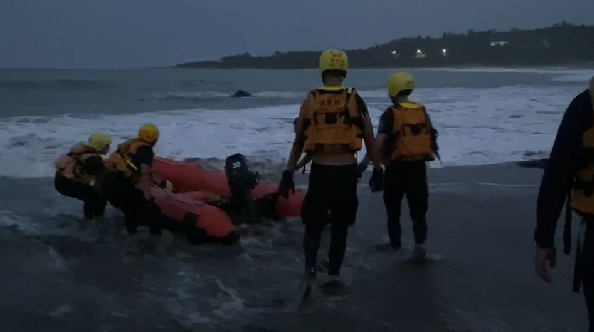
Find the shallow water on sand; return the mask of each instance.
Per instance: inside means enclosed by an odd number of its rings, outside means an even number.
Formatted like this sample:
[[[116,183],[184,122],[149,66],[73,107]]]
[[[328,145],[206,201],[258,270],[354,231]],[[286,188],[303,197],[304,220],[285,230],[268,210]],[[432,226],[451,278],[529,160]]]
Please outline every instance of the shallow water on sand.
[[[355,331],[581,331],[586,323],[581,297],[570,292],[571,259],[561,259],[554,285],[544,286],[533,273],[531,257],[534,247],[531,237],[534,199],[540,172],[508,165],[431,170],[431,197],[429,254],[430,264],[423,268],[409,266],[404,262],[410,252],[411,228],[404,208],[405,251],[396,255],[376,250],[376,245],[385,240],[384,213],[380,195],[371,195],[365,185],[360,187],[361,206],[357,223],[351,231],[343,276],[351,294],[345,299],[319,298],[309,310],[299,313],[295,309],[299,298],[298,287],[303,267],[301,248],[302,225],[298,219],[267,227],[250,228],[239,246],[225,247],[213,245],[191,247],[183,237],[166,233],[162,238],[151,238],[145,231],[132,239],[125,234],[120,214],[109,208],[105,225],[86,227],[79,216],[80,204],[53,193],[52,181],[0,178],[0,223],[1,227],[0,274],[0,329],[8,331],[38,331],[40,325],[47,331],[324,331],[331,329]],[[326,238],[319,258],[325,258]]]

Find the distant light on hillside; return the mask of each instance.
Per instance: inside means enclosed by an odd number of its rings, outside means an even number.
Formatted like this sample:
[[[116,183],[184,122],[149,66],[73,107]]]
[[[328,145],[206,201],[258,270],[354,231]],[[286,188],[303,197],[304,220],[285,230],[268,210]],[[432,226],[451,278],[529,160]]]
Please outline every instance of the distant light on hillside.
[[[490,43],[490,46],[494,47],[497,46],[504,46],[510,43],[507,41],[494,41]]]

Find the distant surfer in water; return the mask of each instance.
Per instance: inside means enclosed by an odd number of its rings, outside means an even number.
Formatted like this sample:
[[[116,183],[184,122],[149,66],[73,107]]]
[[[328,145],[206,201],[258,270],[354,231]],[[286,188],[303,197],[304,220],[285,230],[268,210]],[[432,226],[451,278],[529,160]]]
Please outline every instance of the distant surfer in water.
[[[246,91],[242,90],[237,90],[234,94],[229,97],[237,98],[252,97],[252,94]]]

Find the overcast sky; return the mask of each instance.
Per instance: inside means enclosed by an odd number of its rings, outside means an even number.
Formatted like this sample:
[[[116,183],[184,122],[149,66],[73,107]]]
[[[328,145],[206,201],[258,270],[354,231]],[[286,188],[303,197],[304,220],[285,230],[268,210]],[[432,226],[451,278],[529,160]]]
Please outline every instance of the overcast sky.
[[[542,27],[563,20],[578,23],[594,24],[594,0],[331,0],[0,0],[0,67],[113,68],[171,65],[180,62],[218,58],[225,55],[247,52],[254,54],[268,54],[274,51],[364,47],[405,36],[424,35],[441,35],[443,31],[464,32],[472,28],[476,30]]]

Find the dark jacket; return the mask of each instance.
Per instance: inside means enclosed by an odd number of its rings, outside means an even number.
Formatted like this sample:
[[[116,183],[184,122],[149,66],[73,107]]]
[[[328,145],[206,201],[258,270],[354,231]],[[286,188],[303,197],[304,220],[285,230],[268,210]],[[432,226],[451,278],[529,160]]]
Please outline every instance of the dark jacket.
[[[594,111],[592,99],[587,89],[573,99],[566,110],[558,130],[554,144],[551,151],[549,159],[542,178],[537,201],[537,226],[534,233],[534,240],[540,248],[549,248],[554,246],[554,239],[557,222],[564,205],[567,194],[571,189],[576,173],[581,166],[583,147],[582,135],[594,124]]]

